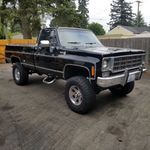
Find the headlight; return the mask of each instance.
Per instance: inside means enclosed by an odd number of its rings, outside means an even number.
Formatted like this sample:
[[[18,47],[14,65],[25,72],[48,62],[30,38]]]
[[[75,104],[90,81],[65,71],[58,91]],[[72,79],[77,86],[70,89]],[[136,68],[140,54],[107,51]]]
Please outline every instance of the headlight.
[[[114,59],[112,58],[103,58],[102,63],[102,71],[111,71],[113,69]]]
[[[103,70],[104,69],[108,67],[108,60],[103,60],[102,65]]]

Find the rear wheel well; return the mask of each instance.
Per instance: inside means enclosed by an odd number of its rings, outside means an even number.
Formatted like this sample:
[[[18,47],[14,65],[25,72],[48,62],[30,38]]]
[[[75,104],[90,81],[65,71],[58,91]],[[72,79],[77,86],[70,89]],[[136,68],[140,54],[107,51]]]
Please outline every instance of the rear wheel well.
[[[75,66],[67,66],[66,68],[65,66],[64,75],[64,79],[66,79],[66,80],[70,78],[75,76],[79,76],[90,77],[90,75],[89,70],[83,67]]]
[[[11,57],[11,63],[21,62],[19,61],[21,60],[17,57]]]

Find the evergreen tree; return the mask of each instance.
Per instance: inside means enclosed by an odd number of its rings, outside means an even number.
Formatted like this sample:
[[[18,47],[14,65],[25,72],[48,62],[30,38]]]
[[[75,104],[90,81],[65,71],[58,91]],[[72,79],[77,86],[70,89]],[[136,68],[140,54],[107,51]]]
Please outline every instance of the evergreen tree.
[[[64,26],[75,27],[79,27],[80,25],[80,14],[79,16],[77,9],[76,11],[76,6],[74,1],[72,0],[55,0],[55,5],[53,5],[54,7],[52,9],[52,16],[53,18],[51,22],[51,26]]]
[[[146,23],[145,22],[142,14],[140,10],[134,21],[134,25],[140,27],[146,26]]]
[[[78,9],[79,11],[81,16],[80,25],[80,27],[85,28],[87,28],[88,22],[88,18],[89,18],[88,14],[89,12],[87,7],[89,0],[78,0],[78,6],[79,4]]]
[[[110,27],[110,29],[112,29],[118,25],[131,26],[133,25],[134,18],[133,20],[134,15],[132,11],[132,8],[131,3],[129,3],[124,0],[113,0],[112,4],[111,5],[111,12],[110,16],[111,18],[109,23]]]

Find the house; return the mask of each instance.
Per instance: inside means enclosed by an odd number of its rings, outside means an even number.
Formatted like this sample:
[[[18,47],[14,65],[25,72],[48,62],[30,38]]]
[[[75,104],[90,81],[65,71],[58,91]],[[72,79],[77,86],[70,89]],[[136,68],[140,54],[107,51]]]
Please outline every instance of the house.
[[[150,38],[150,32],[146,31],[142,32],[141,34],[137,34],[132,37],[134,38]]]
[[[109,36],[113,35],[128,36],[132,36],[146,32],[150,32],[150,27],[138,27],[126,26],[118,25],[118,26],[108,32],[107,35],[111,35]]]

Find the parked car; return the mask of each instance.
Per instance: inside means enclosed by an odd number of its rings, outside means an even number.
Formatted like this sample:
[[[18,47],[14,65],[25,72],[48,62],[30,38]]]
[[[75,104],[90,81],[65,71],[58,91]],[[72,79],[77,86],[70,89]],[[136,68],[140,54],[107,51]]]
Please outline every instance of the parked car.
[[[24,85],[28,83],[29,75],[36,73],[40,75],[47,75],[42,81],[47,84],[51,84],[58,79],[62,79],[66,80],[65,94],[65,98],[69,108],[74,111],[81,114],[86,113],[92,108],[96,98],[96,94],[103,90],[109,89],[113,94],[118,95],[125,95],[130,93],[134,89],[134,85],[135,81],[141,79],[142,74],[145,70],[144,66],[144,62],[145,52],[142,50],[127,49],[117,48],[108,48],[103,46],[102,44],[92,32],[86,29],[64,27],[60,27],[56,28],[46,28],[41,31],[37,41],[37,45],[6,45],[6,56],[7,60],[13,64],[13,68],[12,72],[14,81],[18,85]]]

